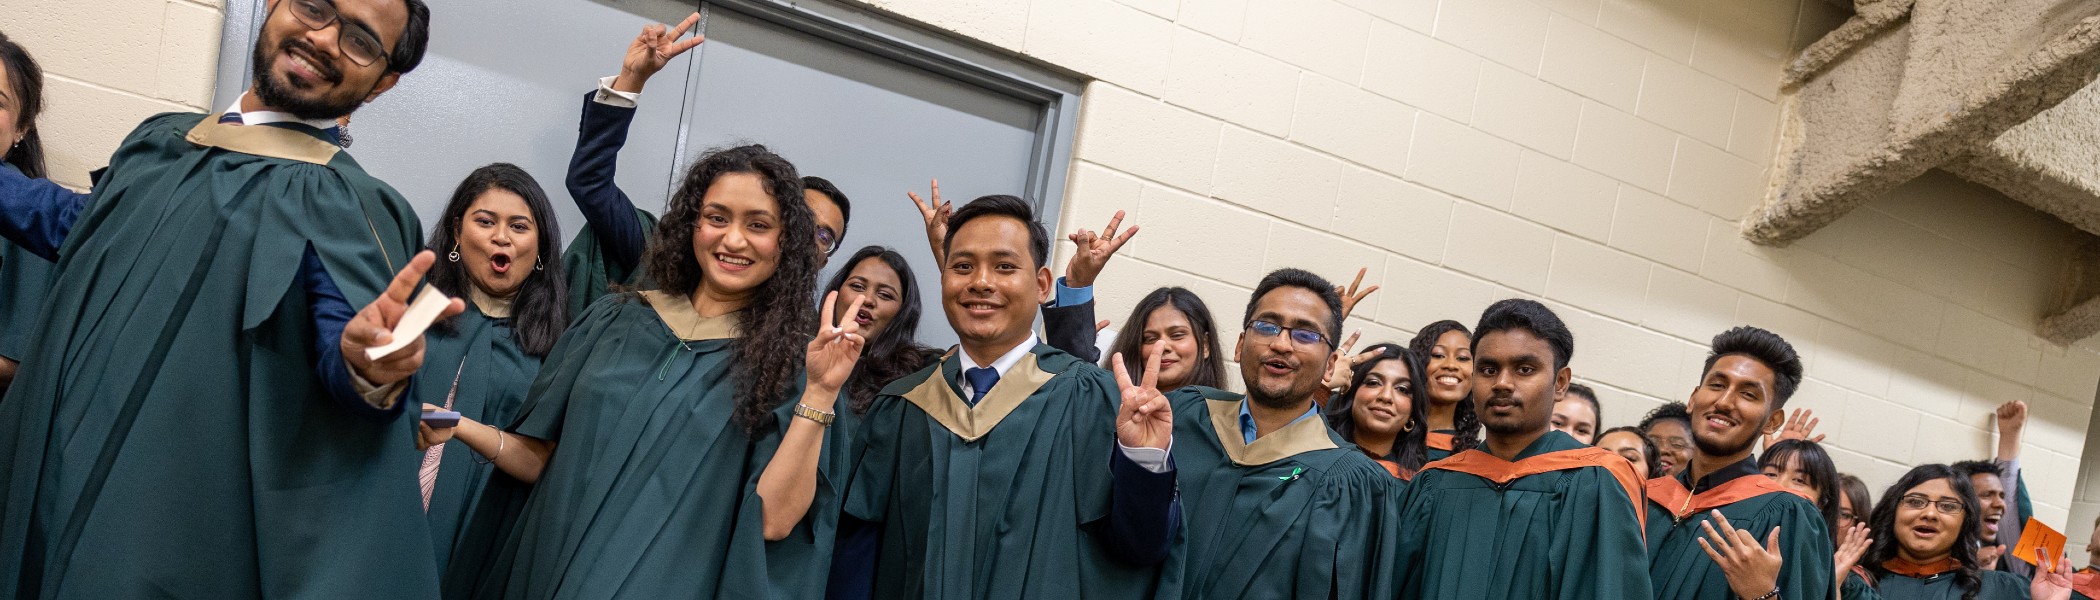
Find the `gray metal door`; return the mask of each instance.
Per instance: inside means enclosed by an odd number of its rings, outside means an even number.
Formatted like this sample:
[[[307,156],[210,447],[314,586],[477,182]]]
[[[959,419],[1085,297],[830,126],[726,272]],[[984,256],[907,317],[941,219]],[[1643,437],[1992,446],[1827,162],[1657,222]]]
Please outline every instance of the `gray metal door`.
[[[936,345],[952,342],[939,307],[938,279],[919,219],[903,192],[924,189],[930,177],[942,179],[944,195],[959,203],[982,194],[1012,193],[1032,200],[1055,230],[1076,104],[1076,83],[847,7],[746,0],[705,3],[707,44],[671,63],[649,83],[619,163],[619,183],[641,208],[660,213],[681,169],[707,148],[749,141],[767,144],[807,173],[832,179],[854,202],[854,213],[840,258],[865,244],[885,245],[903,252],[914,266],[925,300],[922,339]],[[598,78],[615,74],[625,46],[647,22],[676,23],[699,5],[672,0],[441,0],[433,3],[432,43],[425,61],[395,89],[354,116],[352,153],[367,169],[407,195],[429,228],[461,177],[490,162],[514,162],[534,175],[556,203],[565,233],[572,235],[584,224],[562,184],[583,103]],[[263,1],[230,2],[218,103],[224,105],[245,88],[252,34],[262,17]]]

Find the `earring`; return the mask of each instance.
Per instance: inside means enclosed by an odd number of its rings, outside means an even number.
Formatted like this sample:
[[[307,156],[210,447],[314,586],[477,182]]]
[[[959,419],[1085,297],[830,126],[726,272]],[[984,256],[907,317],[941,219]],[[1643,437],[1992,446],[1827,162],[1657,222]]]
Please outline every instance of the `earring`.
[[[1407,433],[1411,432],[1415,424],[1411,418],[1404,426],[1402,432]]]
[[[459,262],[460,258],[460,254],[456,243],[455,248],[447,255],[450,262]]]
[[[534,271],[544,271],[545,261],[543,256],[536,257]]]

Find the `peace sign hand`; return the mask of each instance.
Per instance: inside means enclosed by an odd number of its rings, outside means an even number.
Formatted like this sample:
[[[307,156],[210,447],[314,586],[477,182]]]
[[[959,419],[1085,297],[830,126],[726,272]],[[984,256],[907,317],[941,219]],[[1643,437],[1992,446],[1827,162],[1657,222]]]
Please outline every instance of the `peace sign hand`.
[[[945,259],[943,245],[947,231],[947,222],[953,211],[952,205],[941,200],[939,184],[937,178],[931,181],[930,201],[924,200],[914,192],[907,192],[907,196],[914,203],[922,217],[931,250],[936,259],[937,265],[945,266]]]
[[[1120,391],[1121,401],[1116,421],[1116,434],[1120,445],[1132,448],[1151,448],[1166,450],[1171,446],[1173,418],[1170,402],[1156,387],[1160,365],[1160,353],[1156,348],[1146,350],[1146,367],[1135,384],[1125,365],[1120,353],[1115,353],[1110,360]]]
[[[1780,528],[1775,526],[1763,546],[1759,545],[1755,536],[1748,531],[1733,528],[1723,514],[1716,510],[1711,512],[1713,519],[1702,523],[1706,536],[1698,539],[1701,546],[1722,571],[1734,595],[1743,598],[1759,598],[1777,588],[1779,572],[1784,560],[1778,547]]]
[[[624,92],[640,92],[648,79],[663,68],[669,61],[704,42],[704,36],[697,34],[686,40],[678,40],[700,20],[700,14],[696,12],[679,23],[676,27],[668,30],[663,24],[652,24],[645,26],[628,48],[622,62],[622,69],[612,85],[613,89]]]
[[[1066,272],[1066,286],[1074,289],[1091,286],[1110,258],[1139,231],[1137,224],[1118,234],[1118,230],[1126,212],[1118,210],[1101,233],[1082,229],[1067,236],[1077,247],[1077,251],[1068,264]]]
[[[1353,355],[1349,354],[1361,334],[1360,330],[1351,334],[1330,356],[1330,366],[1323,379],[1323,387],[1330,390],[1337,389],[1347,385],[1353,377],[1353,367],[1379,354],[1376,350]]]
[[[1367,267],[1359,270],[1351,284],[1346,287],[1335,285],[1335,291],[1342,299],[1342,317],[1345,319],[1350,316],[1358,303],[1381,288],[1377,284],[1365,289],[1360,289],[1361,283],[1368,270]]]
[[[827,294],[823,306],[819,331],[807,346],[805,364],[807,375],[805,389],[814,393],[804,393],[805,403],[819,409],[829,409],[854,369],[864,347],[865,339],[860,333],[858,322],[850,319],[833,325],[838,292],[834,291]],[[865,297],[856,297],[843,314],[856,314],[865,301]]]

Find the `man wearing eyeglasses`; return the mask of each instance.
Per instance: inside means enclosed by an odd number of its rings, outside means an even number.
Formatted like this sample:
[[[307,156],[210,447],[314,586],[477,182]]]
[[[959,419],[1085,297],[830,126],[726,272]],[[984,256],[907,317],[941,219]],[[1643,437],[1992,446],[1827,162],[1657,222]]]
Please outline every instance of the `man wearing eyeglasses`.
[[[1687,400],[1694,450],[1687,468],[1680,474],[1647,481],[1647,548],[1658,599],[1698,599],[1730,596],[1753,600],[1827,598],[1835,591],[1832,536],[1814,501],[1762,474],[1752,452],[1761,437],[1779,432],[1786,420],[1785,406],[1803,378],[1803,363],[1791,345],[1778,334],[1743,325],[1714,336],[1701,378]]]
[[[1611,451],[1585,445],[1551,427],[1552,406],[1570,383],[1574,336],[1556,314],[1534,300],[1507,299],[1489,306],[1474,329],[1472,395],[1486,437],[1482,446],[1427,465],[1408,485],[1399,516],[1400,598],[1474,599],[1547,598],[1562,600],[1631,600],[1653,596],[1642,541],[1639,482],[1629,462]]]
[[[1195,599],[1266,598],[1390,598],[1395,597],[1393,512],[1402,483],[1328,427],[1312,400],[1321,388],[1343,319],[1341,298],[1329,282],[1304,270],[1286,268],[1270,273],[1257,286],[1243,318],[1245,328],[1235,348],[1246,395],[1190,385],[1166,395],[1174,407],[1177,444],[1173,449],[1188,527],[1183,539],[1179,597]],[[1146,372],[1133,376],[1122,373],[1124,360],[1111,358],[1120,379],[1138,379],[1138,386],[1124,388],[1124,403],[1159,394],[1150,382],[1158,376],[1158,344],[1147,346]]]
[[[337,144],[336,120],[384,94],[423,59],[430,13],[421,0],[271,0],[254,49],[252,86],[220,115],[166,114],[148,119],[130,134],[98,177],[89,207],[26,203],[0,192],[0,234],[60,265],[33,348],[0,411],[0,464],[7,464],[6,498],[0,498],[0,588],[41,598],[215,597],[398,598],[435,596],[437,577],[416,491],[413,428],[398,400],[422,361],[421,337],[384,356],[368,358],[366,348],[385,345],[430,262],[414,212],[398,192],[363,171]],[[441,313],[464,309],[455,299]]]

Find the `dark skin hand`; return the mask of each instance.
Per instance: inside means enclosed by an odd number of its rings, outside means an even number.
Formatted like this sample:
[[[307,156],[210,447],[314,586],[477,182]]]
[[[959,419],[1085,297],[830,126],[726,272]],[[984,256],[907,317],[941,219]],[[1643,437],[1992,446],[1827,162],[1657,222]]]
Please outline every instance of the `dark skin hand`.
[[[425,250],[416,255],[393,279],[383,294],[360,310],[346,326],[339,346],[352,371],[373,385],[383,387],[407,379],[419,369],[424,359],[425,342],[420,336],[410,344],[375,360],[367,357],[366,348],[386,345],[392,341],[392,329],[398,325],[410,302],[417,283],[423,279],[436,259],[433,251]],[[464,301],[453,297],[439,316],[441,320],[464,312]]]

